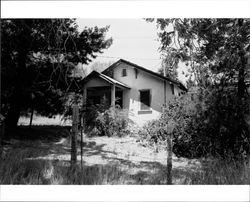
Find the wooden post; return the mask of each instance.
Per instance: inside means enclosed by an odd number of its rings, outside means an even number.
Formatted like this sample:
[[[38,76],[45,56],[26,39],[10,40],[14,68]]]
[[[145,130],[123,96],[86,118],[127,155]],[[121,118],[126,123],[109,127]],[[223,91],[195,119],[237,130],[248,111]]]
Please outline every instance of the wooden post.
[[[114,107],[115,107],[115,85],[114,83],[111,87],[111,106]]]
[[[167,129],[167,184],[170,185],[172,184],[172,138],[173,126],[172,122],[170,123],[168,123],[167,126],[166,131]],[[166,101],[166,83],[164,83],[164,102],[163,113],[165,113]],[[164,76],[166,76],[166,65],[167,64],[163,63],[163,68]],[[166,62],[168,62],[167,60]]]
[[[87,96],[87,89],[85,85],[83,87],[83,108],[85,109],[86,108]]]
[[[72,124],[72,128],[71,145],[71,164],[72,166],[76,164],[77,160],[77,136],[78,132],[79,116],[79,109],[78,105],[73,105]]]
[[[29,127],[30,130],[31,128],[33,119],[34,109],[32,106],[31,113]]]
[[[173,148],[172,143],[173,137],[174,123],[170,121],[167,125],[167,184],[170,185],[172,184],[172,146]]]
[[[86,127],[86,113],[87,105],[86,107],[87,103],[87,89],[85,84],[83,87],[83,102],[82,106],[81,119],[81,145],[80,143],[81,151],[81,170],[83,167],[83,132],[85,131]]]

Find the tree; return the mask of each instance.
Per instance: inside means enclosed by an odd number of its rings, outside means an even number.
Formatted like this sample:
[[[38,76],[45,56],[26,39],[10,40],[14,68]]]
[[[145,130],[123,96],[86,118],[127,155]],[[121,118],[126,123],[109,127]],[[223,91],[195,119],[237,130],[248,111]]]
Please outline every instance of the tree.
[[[190,113],[184,114],[182,109],[187,106],[187,102],[177,103],[173,110],[178,118],[186,118],[182,127],[179,119],[174,120],[177,124],[179,132],[175,144],[179,144],[183,134],[183,144],[178,148],[185,148],[184,146],[187,142],[192,143],[193,152],[197,152],[196,145],[202,148],[207,148],[207,152],[214,153],[218,153],[223,156],[230,151],[236,156],[245,152],[250,153],[250,137],[248,128],[245,117],[249,112],[249,108],[247,103],[249,103],[245,81],[246,69],[246,55],[250,50],[250,19],[157,19],[156,23],[159,31],[158,35],[161,43],[160,50],[163,54],[168,55],[173,60],[178,60],[186,63],[190,70],[193,81],[189,81],[189,86],[196,86],[195,91],[195,99],[191,96],[189,101],[193,110],[191,114]],[[155,20],[151,19],[147,20],[151,22]],[[180,128],[185,130],[180,131]],[[204,144],[204,147],[199,146]]]
[[[85,65],[79,65],[75,68],[74,73],[76,76],[84,78],[85,77],[93,71],[101,72],[113,64],[115,62],[110,61],[106,62],[102,62],[96,61],[91,64]]]
[[[30,110],[34,110],[41,115],[51,116],[63,112],[65,99],[68,92],[80,92],[80,88],[73,70],[80,63],[87,64],[95,58],[97,53],[102,53],[102,50],[108,48],[112,43],[112,38],[106,39],[105,35],[109,27],[100,28],[96,27],[92,28],[86,28],[80,32],[74,19],[5,19],[1,21],[1,33],[2,45],[1,43],[2,75],[3,88],[2,97],[3,111],[6,116],[6,123],[8,128],[16,127],[19,117],[21,113],[26,113]]]
[[[238,93],[239,97],[242,97],[244,93],[244,83],[245,65],[246,61],[245,56],[250,47],[249,38],[250,40],[250,23],[249,19],[157,19],[156,22],[159,29],[158,35],[161,42],[161,46],[160,49],[163,54],[167,54],[173,60],[181,60],[191,67],[192,73],[195,77],[195,81],[201,85],[205,85],[204,81],[216,81],[222,77],[229,80],[238,73]],[[148,19],[148,21],[153,21],[153,19]]]
[[[175,52],[167,51],[165,51],[162,55],[162,63],[161,67],[158,71],[160,74],[174,79],[177,79],[178,76],[177,67],[178,69],[179,59]]]

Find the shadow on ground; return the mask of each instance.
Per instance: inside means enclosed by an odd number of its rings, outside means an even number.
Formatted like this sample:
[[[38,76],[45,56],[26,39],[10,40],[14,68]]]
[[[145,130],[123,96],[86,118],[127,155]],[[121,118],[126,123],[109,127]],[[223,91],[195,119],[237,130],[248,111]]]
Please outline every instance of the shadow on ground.
[[[78,150],[78,164],[74,169],[70,167],[70,152],[69,129],[61,127],[53,127],[39,126],[32,129],[25,127],[18,128],[21,129],[14,135],[15,139],[12,139],[9,143],[5,145],[5,165],[0,168],[1,184],[166,184],[167,178],[166,169],[166,165],[162,162],[153,159],[145,160],[133,160],[139,154],[130,155],[122,155],[115,150],[107,150],[107,143],[98,143],[90,138],[89,141],[83,142],[83,167],[80,166],[80,150]],[[191,183],[187,180],[195,173],[198,172],[198,167],[191,164],[188,166],[175,166],[175,164],[181,164],[182,159],[173,159],[173,184]],[[126,144],[126,141],[120,140],[120,144]],[[6,178],[6,174],[13,177]],[[9,161],[10,158],[14,160]]]

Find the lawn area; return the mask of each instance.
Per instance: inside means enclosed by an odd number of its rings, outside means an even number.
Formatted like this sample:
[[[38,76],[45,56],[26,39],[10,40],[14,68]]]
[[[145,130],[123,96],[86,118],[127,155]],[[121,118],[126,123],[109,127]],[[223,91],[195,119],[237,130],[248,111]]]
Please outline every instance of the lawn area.
[[[84,136],[83,153],[83,168],[80,167],[80,144],[78,144],[78,165],[74,169],[70,167],[70,128],[59,126],[35,126],[31,129],[25,126],[20,126],[13,138],[4,144],[4,158],[1,163],[0,168],[0,184],[166,184],[167,179],[166,172],[166,168],[167,156],[166,151],[155,152],[152,148],[145,147],[134,137],[129,136],[120,138],[116,137],[90,137]],[[194,159],[178,158],[174,155],[173,160],[173,184],[249,184],[249,173],[250,169],[248,165],[239,164],[234,162],[228,163],[219,162],[215,160]]]

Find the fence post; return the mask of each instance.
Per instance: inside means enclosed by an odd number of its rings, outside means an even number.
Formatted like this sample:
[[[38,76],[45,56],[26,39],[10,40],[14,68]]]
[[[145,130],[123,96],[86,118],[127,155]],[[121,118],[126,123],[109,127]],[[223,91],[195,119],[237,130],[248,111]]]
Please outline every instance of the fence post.
[[[77,160],[77,136],[78,132],[79,116],[79,109],[78,105],[73,105],[72,122],[72,127],[71,144],[71,165],[75,165]]]
[[[2,159],[3,147],[2,143],[3,144],[4,133],[5,131],[4,132],[5,128],[5,124],[4,120],[5,122],[5,117],[1,115],[1,112],[0,115],[0,161]]]
[[[87,88],[85,84],[84,83],[83,90],[83,100],[81,112],[81,145],[80,143],[81,151],[81,170],[83,167],[83,132],[85,132],[86,128],[86,117],[87,101]]]
[[[173,153],[172,149],[173,145],[172,146],[173,135],[174,125],[172,121],[168,121],[170,122],[167,125],[167,184],[170,185],[172,184],[172,153]]]

